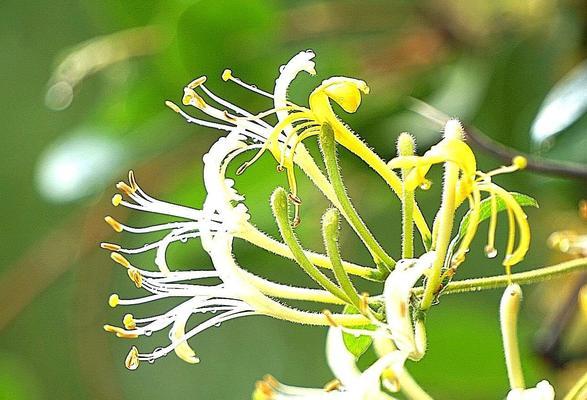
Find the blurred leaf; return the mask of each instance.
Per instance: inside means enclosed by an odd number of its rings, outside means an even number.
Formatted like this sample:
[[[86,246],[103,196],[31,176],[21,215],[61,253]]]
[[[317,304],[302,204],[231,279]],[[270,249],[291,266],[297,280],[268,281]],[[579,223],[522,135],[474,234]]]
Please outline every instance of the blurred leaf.
[[[343,332],[343,341],[347,350],[353,354],[355,358],[359,358],[370,347],[372,343],[372,337],[367,335],[357,335],[345,332]],[[343,311],[344,314],[358,314],[359,312],[354,306],[346,305]],[[368,330],[372,331],[376,330],[375,325],[371,324],[364,325],[355,327],[355,329]]]
[[[555,85],[545,98],[533,123],[531,130],[531,136],[533,141],[539,144],[550,138],[563,130],[572,124],[587,111],[587,61],[584,61],[569,72],[564,78]]]

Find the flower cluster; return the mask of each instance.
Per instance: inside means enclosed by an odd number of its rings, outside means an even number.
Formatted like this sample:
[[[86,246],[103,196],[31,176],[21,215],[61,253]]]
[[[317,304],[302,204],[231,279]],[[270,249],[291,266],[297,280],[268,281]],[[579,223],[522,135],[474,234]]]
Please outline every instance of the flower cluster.
[[[463,261],[482,221],[490,219],[486,255],[496,257],[495,236],[498,212],[506,210],[509,231],[503,263],[509,275],[512,266],[521,261],[528,250],[530,235],[527,220],[518,197],[492,182],[495,176],[525,168],[525,159],[517,156],[511,165],[488,172],[478,171],[475,156],[465,141],[465,132],[457,120],[446,120],[443,138],[423,155],[416,155],[414,139],[406,133],[398,138],[398,156],[387,162],[380,157],[340,120],[331,106],[335,103],[347,113],[355,113],[369,88],[364,81],[337,76],[326,80],[310,93],[307,107],[294,104],[286,97],[289,86],[300,73],[315,74],[314,52],[304,50],[282,66],[273,91],[267,92],[236,78],[230,70],[223,71],[222,77],[271,100],[271,109],[258,113],[253,113],[218,96],[205,86],[206,77],[197,78],[184,88],[182,105],[193,107],[203,115],[195,118],[171,101],[165,103],[188,122],[226,132],[212,146],[203,159],[206,197],[201,209],[164,202],[146,194],[130,172],[128,181],[117,184],[120,193],[113,196],[112,205],[169,216],[171,222],[147,227],[130,227],[108,216],[105,221],[116,231],[140,234],[159,232],[162,238],[138,248],[127,248],[111,243],[102,243],[114,261],[126,268],[132,282],[147,293],[144,297],[121,299],[114,293],[109,300],[110,307],[127,306],[171,298],[179,300],[179,305],[160,315],[136,318],[131,314],[125,314],[122,327],[107,325],[103,328],[122,338],[135,338],[168,329],[169,344],[149,352],[141,352],[133,345],[126,359],[127,368],[136,369],[141,361],[153,361],[173,351],[189,364],[200,361],[187,341],[202,331],[235,318],[258,314],[302,324],[330,326],[328,353],[331,366],[338,380],[324,389],[301,389],[284,385],[269,377],[257,384],[255,399],[392,399],[390,393],[400,390],[421,391],[403,367],[406,360],[420,360],[426,353],[425,315],[450,283]],[[402,255],[393,258],[374,237],[348,197],[337,159],[338,144],[353,153],[371,167],[391,189],[402,205]],[[227,176],[227,167],[236,157],[252,149],[255,155],[237,169],[237,176],[268,151],[277,162],[277,171],[285,171],[290,189],[276,188],[271,198],[271,205],[281,238],[275,239],[262,232],[252,223],[242,195],[237,192],[234,181]],[[273,282],[251,273],[235,259],[232,249],[234,239],[244,240],[255,246],[295,261],[321,289],[298,287]],[[301,223],[303,204],[296,180],[296,170],[302,170],[331,203],[322,220],[325,255],[303,249],[294,228]],[[177,271],[170,267],[167,252],[170,244],[198,239],[212,261],[212,269]],[[438,163],[444,167],[441,203],[431,229],[418,207],[415,192],[429,189],[428,171]],[[340,219],[347,222],[373,258],[373,266],[362,266],[342,260],[338,243]],[[345,347],[342,338],[345,334],[370,337],[380,358],[363,372],[358,369],[355,358]],[[382,293],[371,296],[358,291],[352,278],[382,282]],[[321,169],[304,145],[304,140],[317,135],[326,169]],[[157,272],[141,267],[132,261],[132,255],[153,251]],[[299,300],[324,304],[326,309],[322,313],[291,307],[286,300]],[[457,234],[453,237],[455,212],[462,205],[469,208]],[[416,229],[427,252],[416,257],[413,244]],[[187,331],[188,321],[193,314],[203,314],[209,317]],[[345,306],[344,311],[332,312],[327,308]],[[277,116],[277,123],[271,125],[266,117]],[[331,269],[333,277],[323,272]]]

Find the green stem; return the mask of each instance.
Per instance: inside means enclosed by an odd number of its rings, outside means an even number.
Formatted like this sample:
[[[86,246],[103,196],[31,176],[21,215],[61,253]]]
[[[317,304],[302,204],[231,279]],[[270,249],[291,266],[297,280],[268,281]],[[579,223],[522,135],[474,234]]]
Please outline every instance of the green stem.
[[[402,259],[413,258],[414,251],[413,248],[413,241],[414,229],[413,216],[415,205],[415,195],[413,190],[407,190],[405,183],[407,176],[411,169],[409,168],[401,168],[402,182],[402,188],[403,190],[401,198],[402,204]],[[415,145],[413,137],[409,134],[404,132],[399,136],[397,144],[398,156],[414,156]]]
[[[339,213],[337,209],[331,208],[324,213],[322,220],[322,232],[327,253],[331,261],[334,274],[340,286],[351,302],[357,309],[360,309],[360,301],[359,296],[347,272],[345,271],[340,254],[338,243],[339,235]]]
[[[351,225],[372,255],[377,265],[383,263],[386,267],[393,268],[395,265],[395,260],[389,256],[375,239],[354,208],[348,196],[341,176],[336,154],[336,144],[332,128],[329,124],[325,123],[322,127],[319,137],[320,146],[323,154],[328,175],[337,197],[343,212],[347,215]]]
[[[521,285],[536,283],[554,278],[570,273],[587,269],[587,257],[565,262],[551,266],[540,268],[525,272],[481,278],[469,279],[451,282],[443,289],[442,294],[451,294],[471,292],[492,289],[496,289],[505,287],[510,283],[517,283]],[[419,287],[414,289],[414,294],[420,295],[424,292],[424,288]]]
[[[291,251],[295,260],[308,275],[325,289],[343,300],[348,302],[349,300],[345,293],[315,266],[311,263],[297,239],[289,220],[289,215],[287,194],[284,188],[278,187],[273,193],[271,197],[271,206],[279,228],[282,238]]]

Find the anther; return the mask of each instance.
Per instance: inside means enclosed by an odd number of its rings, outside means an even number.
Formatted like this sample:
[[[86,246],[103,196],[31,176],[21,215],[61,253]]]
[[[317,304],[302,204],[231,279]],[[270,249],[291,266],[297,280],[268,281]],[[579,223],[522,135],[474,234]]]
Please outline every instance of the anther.
[[[128,177],[129,183],[134,193],[138,187],[138,185],[135,178],[134,172],[133,170],[129,170]]]
[[[200,86],[206,82],[207,78],[206,76],[202,76],[200,77],[195,79],[186,86],[191,89],[195,89]]]
[[[117,251],[121,249],[121,246],[112,243],[102,242],[100,245],[101,248],[106,250],[113,251]]]
[[[326,309],[322,311],[322,312],[326,318],[329,324],[333,327],[337,327],[339,326],[337,322],[334,319],[331,311],[327,309]]]
[[[121,224],[113,218],[109,216],[107,216],[103,219],[113,228],[114,231],[119,232],[119,233],[123,231],[123,228]]]
[[[527,164],[527,158],[523,156],[517,155],[519,156],[515,156],[512,160],[512,164],[516,167],[521,170],[526,168]]]
[[[297,205],[301,205],[302,204],[302,200],[297,196],[294,194],[290,192],[289,194],[288,192],[288,199],[293,203]]]
[[[284,166],[280,164],[278,164],[276,168],[277,172],[283,172],[284,170]]]
[[[111,201],[114,207],[119,206],[122,200],[122,196],[120,194],[116,194],[112,197]]]
[[[125,314],[123,318],[123,323],[126,329],[129,330],[133,330],[137,328],[136,323],[132,314]]]
[[[430,180],[426,179],[420,184],[420,189],[424,190],[425,191],[430,189],[432,185],[432,182]]]
[[[123,192],[127,195],[131,195],[136,191],[124,182],[120,182],[116,184],[117,189],[118,189]]]
[[[138,368],[139,364],[139,354],[138,350],[134,345],[129,352],[125,360],[125,367],[130,370],[135,370]]]
[[[130,268],[131,267],[131,263],[123,256],[119,253],[115,252],[112,252],[110,256],[111,256],[111,259],[121,265],[126,268]]]
[[[230,69],[225,69],[222,74],[221,76],[223,81],[225,81],[225,82],[231,79],[233,79],[232,72]]]
[[[118,295],[116,294],[112,294],[109,298],[108,303],[110,307],[114,308],[118,305],[120,300]]]
[[[333,380],[325,384],[324,389],[325,392],[331,392],[337,390],[341,387],[341,383],[340,380],[336,379]]]
[[[292,225],[293,229],[294,228],[298,227],[301,223],[301,218],[300,216],[296,216],[293,220],[291,225]]]
[[[367,314],[368,309],[368,302],[369,294],[366,292],[362,292],[359,299],[359,311],[363,314]]]
[[[189,88],[184,88],[184,95],[182,98],[182,103],[187,106],[191,105],[199,109],[205,108],[206,104],[202,98],[193,90]]]
[[[174,112],[179,113],[181,112],[181,109],[174,103],[170,101],[165,101],[165,105],[174,111]]]
[[[229,111],[224,110],[223,113],[226,118],[231,121],[237,121],[237,117],[236,117],[228,112]]]
[[[127,273],[129,277],[134,283],[137,288],[141,288],[142,286],[142,276],[138,270],[138,269],[132,267],[127,270]]]

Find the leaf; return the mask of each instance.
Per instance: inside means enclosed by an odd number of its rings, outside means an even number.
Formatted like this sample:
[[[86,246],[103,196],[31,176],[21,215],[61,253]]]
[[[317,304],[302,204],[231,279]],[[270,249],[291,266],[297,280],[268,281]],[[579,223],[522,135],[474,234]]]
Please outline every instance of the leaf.
[[[533,141],[539,144],[552,137],[572,124],[584,114],[587,110],[587,61],[584,61],[574,68],[560,81],[553,87],[544,100],[533,123],[531,130],[531,136]]]
[[[343,332],[343,341],[347,350],[355,356],[355,358],[359,358],[371,345],[373,340],[371,336],[365,335],[355,335],[351,333]],[[348,305],[343,309],[343,314],[358,314],[359,312],[355,307]],[[364,325],[355,327],[357,329],[374,331],[376,329],[375,325],[371,324]]]
[[[538,208],[539,206],[535,199],[527,195],[514,192],[510,192],[516,202],[522,207],[529,206]],[[491,213],[491,198],[486,198],[480,202],[479,223],[490,217]],[[468,211],[464,216],[461,221],[457,235],[455,239],[455,243],[458,243],[464,236],[468,228],[471,216],[471,211]],[[506,209],[505,203],[500,197],[496,196],[496,200],[497,212],[500,212]]]

